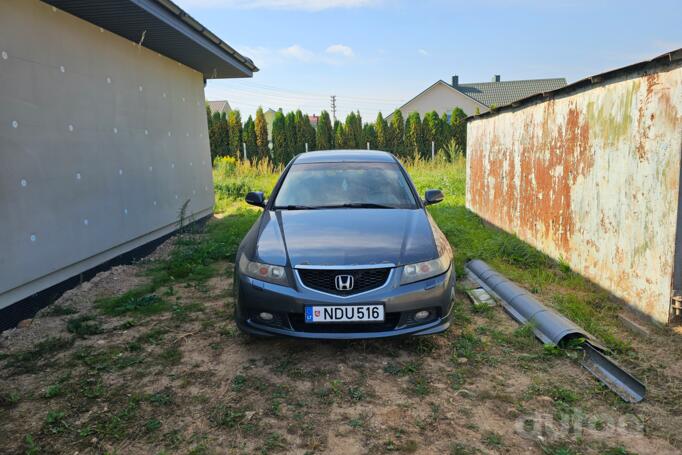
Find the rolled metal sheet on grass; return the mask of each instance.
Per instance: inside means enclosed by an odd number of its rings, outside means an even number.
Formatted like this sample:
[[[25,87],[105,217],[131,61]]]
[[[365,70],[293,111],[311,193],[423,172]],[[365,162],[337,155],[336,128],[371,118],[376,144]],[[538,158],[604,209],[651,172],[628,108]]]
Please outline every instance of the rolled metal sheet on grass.
[[[565,317],[550,310],[534,298],[529,292],[515,284],[497,272],[484,262],[480,260],[472,260],[466,265],[467,269],[473,273],[473,279],[499,299],[514,319],[521,324],[531,323],[536,336],[545,343],[559,344],[568,337],[576,338],[580,337],[585,338],[597,343],[595,338]]]
[[[637,402],[642,400],[646,390],[643,384],[624,370],[602,352],[607,350],[594,337],[569,319],[542,304],[530,293],[512,282],[481,260],[472,260],[465,265],[470,278],[501,302],[506,311],[520,324],[530,324],[536,337],[544,343],[559,345],[565,340],[574,339],[584,339],[583,347],[583,357],[580,364],[627,402]]]

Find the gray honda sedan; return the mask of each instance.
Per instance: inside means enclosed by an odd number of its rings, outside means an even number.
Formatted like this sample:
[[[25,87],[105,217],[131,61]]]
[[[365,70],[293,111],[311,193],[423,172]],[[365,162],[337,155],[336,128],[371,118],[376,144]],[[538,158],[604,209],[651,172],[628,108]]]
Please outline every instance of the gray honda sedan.
[[[417,193],[406,171],[392,154],[376,151],[337,151],[303,153],[292,160],[281,175],[268,201],[261,192],[251,192],[246,197],[247,203],[265,209],[243,240],[238,250],[235,271],[236,323],[242,331],[255,336],[283,335],[304,338],[343,339],[375,338],[403,335],[425,335],[445,331],[449,326],[455,283],[451,246],[424,207],[442,201],[443,195],[440,190],[427,190],[422,201]]]

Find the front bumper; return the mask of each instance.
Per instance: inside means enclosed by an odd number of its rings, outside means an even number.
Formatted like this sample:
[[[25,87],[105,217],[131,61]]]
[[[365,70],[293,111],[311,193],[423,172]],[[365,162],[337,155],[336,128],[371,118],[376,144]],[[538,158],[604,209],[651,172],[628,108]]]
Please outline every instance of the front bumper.
[[[449,327],[455,286],[455,274],[452,265],[446,273],[430,279],[400,286],[398,273],[391,273],[384,286],[355,296],[340,297],[305,288],[294,272],[295,287],[277,286],[235,272],[237,297],[235,315],[238,327],[245,332],[258,336],[286,336],[313,339],[366,339],[410,335],[425,335],[443,332]],[[311,305],[349,305],[384,304],[386,320],[382,323],[342,323],[310,324],[303,321],[304,307]],[[431,316],[423,321],[414,321],[413,314],[422,310],[430,310]],[[258,316],[262,311],[276,315],[272,321],[261,320]]]

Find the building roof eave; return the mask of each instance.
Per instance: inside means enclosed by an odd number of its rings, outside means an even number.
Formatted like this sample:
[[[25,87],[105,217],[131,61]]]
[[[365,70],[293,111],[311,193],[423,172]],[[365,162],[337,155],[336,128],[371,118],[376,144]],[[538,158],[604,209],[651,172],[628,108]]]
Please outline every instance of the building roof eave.
[[[229,46],[170,0],[90,0],[86,2],[78,0],[43,0],[47,3],[64,11],[181,63],[202,73],[205,79],[247,77],[251,77],[258,69],[252,61]]]

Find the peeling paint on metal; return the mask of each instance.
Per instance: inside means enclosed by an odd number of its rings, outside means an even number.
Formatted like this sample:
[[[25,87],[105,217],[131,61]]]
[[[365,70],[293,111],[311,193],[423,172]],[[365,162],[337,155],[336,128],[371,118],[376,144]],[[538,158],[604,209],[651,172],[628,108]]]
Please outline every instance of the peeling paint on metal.
[[[671,281],[673,272],[682,138],[682,69],[678,65],[655,72],[641,70],[553,99],[470,121],[468,125],[467,207],[488,221],[518,236],[554,258],[566,261],[572,268],[658,321],[667,323],[670,315]]]

